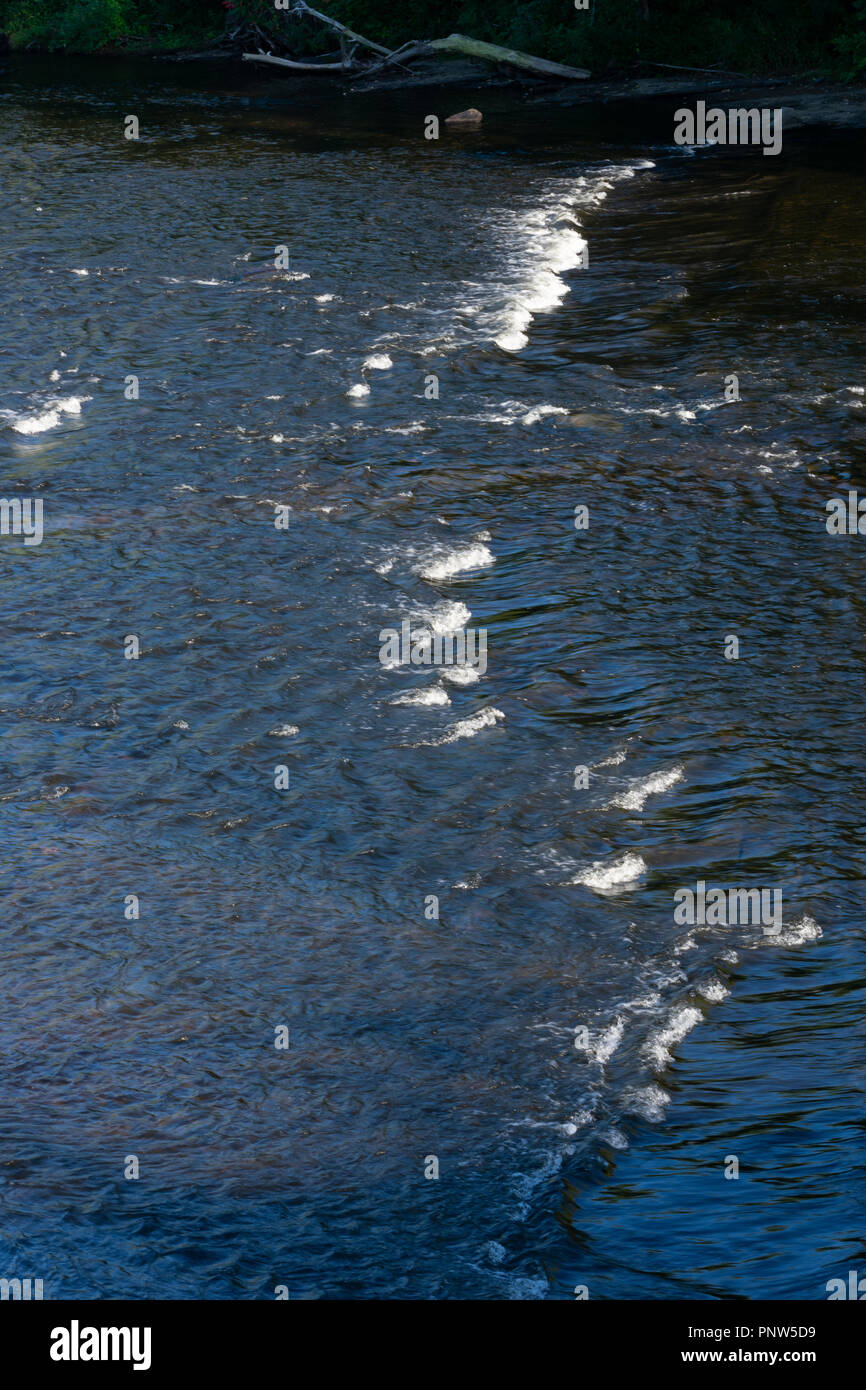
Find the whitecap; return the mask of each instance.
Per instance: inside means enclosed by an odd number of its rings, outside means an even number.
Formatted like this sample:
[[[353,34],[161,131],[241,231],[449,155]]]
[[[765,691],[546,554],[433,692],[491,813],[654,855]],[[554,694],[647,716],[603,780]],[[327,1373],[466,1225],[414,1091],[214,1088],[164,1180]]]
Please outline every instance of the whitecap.
[[[720,980],[714,978],[703,983],[698,986],[698,993],[704,998],[710,1002],[720,1002],[728,996],[729,991]]]
[[[592,765],[596,768],[619,765],[625,760],[628,753],[624,750],[620,750],[607,758],[602,760]]]
[[[657,1070],[662,1070],[672,1062],[671,1048],[675,1046],[702,1020],[703,1016],[699,1010],[690,1006],[684,1006],[673,1013],[669,1019],[667,1026],[659,1031],[650,1039],[645,1048],[645,1053],[653,1062]]]
[[[484,729],[495,726],[498,721],[506,719],[504,713],[496,708],[488,707],[475,715],[459,721],[450,727],[436,744],[449,744],[464,738],[473,737]]]
[[[610,805],[627,810],[642,811],[648,796],[667,791],[683,779],[684,771],[681,765],[667,771],[656,772],[643,779],[638,779],[629,788],[612,799]]]
[[[624,1108],[631,1113],[636,1113],[649,1122],[657,1123],[663,1120],[665,1116],[665,1110],[671,1099],[670,1095],[657,1085],[650,1085],[645,1087],[631,1090],[624,1096]]]
[[[601,1033],[596,1041],[587,1049],[593,1060],[604,1066],[619,1046],[625,1034],[625,1021],[622,1017],[618,1017],[613,1024]]]
[[[414,568],[414,572],[427,581],[436,583],[445,581],[462,572],[486,567],[495,563],[495,558],[486,545],[479,543],[450,550],[438,549],[426,557],[419,565]]]
[[[522,424],[526,426],[536,423],[540,419],[553,415],[568,415],[569,411],[567,408],[548,404],[544,404],[531,408],[522,419]]]
[[[444,689],[439,684],[398,695],[389,702],[393,705],[420,706],[446,706],[451,704],[450,698]]]
[[[456,686],[466,686],[477,682],[480,678],[480,673],[477,668],[467,665],[455,664],[441,668],[441,676]]]
[[[785,927],[777,935],[765,934],[765,940],[771,944],[787,946],[796,946],[823,938],[823,930],[812,917],[805,915]]]
[[[574,884],[581,884],[602,895],[614,894],[631,889],[647,871],[647,863],[641,855],[633,852],[627,853],[611,861],[596,861],[567,882]]]
[[[429,626],[433,633],[445,636],[458,632],[465,627],[471,617],[471,611],[465,603],[453,601],[446,601],[428,610],[421,610],[419,620]]]
[[[41,433],[56,427],[61,423],[62,414],[80,415],[82,403],[93,399],[89,396],[79,397],[72,396],[67,398],[50,400],[46,402],[47,409],[38,415],[22,416],[15,420],[12,427],[16,432],[27,435]]]
[[[349,398],[360,398],[365,397],[370,394],[370,387],[367,383],[363,382],[352,386],[346,393]]]
[[[390,356],[385,353],[369,355],[364,361],[362,365],[362,370],[387,370],[393,367],[393,362]]]

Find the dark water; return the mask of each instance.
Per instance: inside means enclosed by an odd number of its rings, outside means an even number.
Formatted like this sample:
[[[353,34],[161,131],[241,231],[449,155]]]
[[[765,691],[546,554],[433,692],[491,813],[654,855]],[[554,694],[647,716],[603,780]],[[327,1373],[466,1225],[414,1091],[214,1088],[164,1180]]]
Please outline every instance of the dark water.
[[[3,495],[44,500],[43,544],[0,538],[3,608],[0,1274],[44,1279],[46,1297],[295,1297],[482,1298],[589,1297],[826,1298],[825,1283],[864,1260],[863,728],[864,539],[826,533],[824,502],[865,482],[862,136],[787,134],[783,154],[673,148],[671,103],[555,113],[497,92],[339,97],[230,69],[31,60],[7,67],[0,116]],[[404,620],[487,629],[488,669],[474,682],[379,663],[379,630]],[[696,883],[782,889],[784,929],[675,925],[672,894]],[[483,105],[483,132],[423,140],[424,114]],[[123,140],[126,114],[140,116],[141,140]],[[274,528],[275,503],[292,508],[288,532]],[[741,401],[724,403],[728,374],[738,374]],[[290,272],[274,269],[275,246],[290,247]],[[724,659],[726,635],[740,636],[740,660]],[[139,636],[140,660],[123,659],[127,635]]]

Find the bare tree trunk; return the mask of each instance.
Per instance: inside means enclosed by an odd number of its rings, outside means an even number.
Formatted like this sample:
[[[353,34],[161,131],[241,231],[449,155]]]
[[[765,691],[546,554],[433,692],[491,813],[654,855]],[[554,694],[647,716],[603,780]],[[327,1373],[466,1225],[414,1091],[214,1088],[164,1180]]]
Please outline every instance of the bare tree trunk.
[[[318,20],[342,35],[382,55],[390,56],[392,51],[361,36],[327,15],[316,10],[307,5],[304,0],[296,0],[290,13],[299,17],[309,16]]]
[[[306,63],[293,61],[272,55],[244,53],[242,57],[244,61],[253,61],[277,66],[296,71],[317,72],[345,72],[353,70],[353,66],[344,62],[334,63]]]
[[[573,68],[457,34],[453,34],[444,39],[422,41],[394,53],[383,61],[365,70],[365,75],[375,73],[395,62],[404,62],[417,57],[433,55],[439,53],[453,53],[520,68],[545,76],[560,78],[585,79],[591,75],[588,70]]]

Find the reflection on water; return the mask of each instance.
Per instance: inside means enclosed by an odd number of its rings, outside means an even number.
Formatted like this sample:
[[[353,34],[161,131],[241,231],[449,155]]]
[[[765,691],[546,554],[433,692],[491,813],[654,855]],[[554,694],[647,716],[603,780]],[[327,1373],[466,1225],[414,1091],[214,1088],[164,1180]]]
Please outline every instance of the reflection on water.
[[[2,1273],[43,1278],[47,1297],[199,1297],[399,1297],[600,1297],[818,1297],[855,1255],[862,1195],[862,1040],[860,756],[864,561],[858,538],[827,535],[824,502],[863,483],[862,170],[849,137],[787,137],[784,155],[674,149],[667,112],[583,110],[539,118],[491,92],[484,131],[435,143],[422,139],[427,93],[336,101],[254,76],[196,67],[36,61],[13,64],[3,101],[0,449],[6,496],[42,499],[46,534],[38,547],[4,535],[2,1055]],[[697,882],[783,891],[783,929],[675,925],[672,894]],[[485,629],[486,670],[380,662],[380,631],[407,622],[441,633]],[[141,141],[121,138],[127,111],[140,114]]]

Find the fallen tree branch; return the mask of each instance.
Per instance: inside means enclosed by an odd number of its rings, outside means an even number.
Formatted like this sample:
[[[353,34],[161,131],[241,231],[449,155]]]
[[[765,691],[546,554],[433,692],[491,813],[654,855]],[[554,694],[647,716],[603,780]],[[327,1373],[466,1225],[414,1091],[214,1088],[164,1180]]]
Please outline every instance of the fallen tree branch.
[[[396,61],[403,62],[419,57],[453,53],[520,68],[545,76],[560,78],[585,79],[591,76],[588,70],[573,68],[457,34],[453,34],[444,39],[420,41],[391,54],[382,61],[365,69],[363,75],[373,75]]]
[[[253,61],[277,66],[296,71],[317,72],[358,72],[357,65],[343,62],[335,63],[311,63],[297,62],[271,55],[259,53],[255,54],[245,53],[241,56],[244,61]]]
[[[304,0],[296,0],[290,12],[290,14],[300,17],[308,16],[318,20],[342,35],[382,55],[390,56],[392,51],[356,33],[329,16],[314,9],[307,5]]]
[[[731,70],[727,70],[719,68],[707,68],[675,65],[653,62],[647,62],[647,66],[654,66],[674,70],[687,72],[691,71],[708,73],[717,76],[730,75],[738,77],[747,77],[747,75]]]

